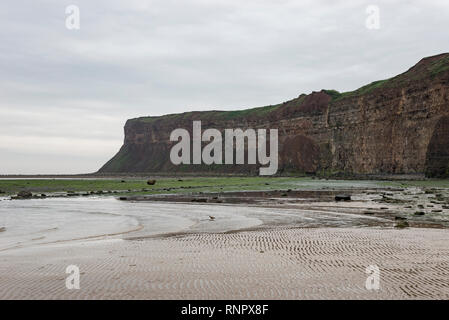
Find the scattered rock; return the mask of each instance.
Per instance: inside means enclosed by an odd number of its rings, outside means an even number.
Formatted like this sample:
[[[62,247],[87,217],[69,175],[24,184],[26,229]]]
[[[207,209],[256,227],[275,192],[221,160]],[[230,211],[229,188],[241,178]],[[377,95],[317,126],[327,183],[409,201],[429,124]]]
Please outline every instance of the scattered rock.
[[[449,209],[449,206],[447,205],[443,205],[442,208],[445,209]]]
[[[349,201],[351,200],[351,196],[349,195],[336,195],[335,197],[335,201]]]
[[[209,217],[211,221],[215,220],[215,217],[213,216],[209,216]]]
[[[409,227],[409,223],[406,221],[402,221],[398,222],[395,226],[395,228],[401,229]]]
[[[21,191],[17,194],[17,198],[23,199],[27,199],[32,197],[32,193],[28,191]]]
[[[0,227],[0,232],[2,232],[6,231],[6,227]]]
[[[395,220],[401,220],[402,221],[407,220],[407,218],[400,216],[395,216]]]
[[[373,215],[376,213],[369,211],[365,211],[364,214],[367,215]]]
[[[417,216],[421,216],[425,215],[425,212],[421,211],[418,211],[413,214]]]
[[[438,213],[442,212],[442,210],[436,209],[437,210],[432,210],[433,213]]]
[[[120,200],[124,201],[128,199],[127,197],[121,196],[123,197],[119,197],[119,201]]]
[[[125,183],[126,181],[125,180],[121,180],[121,183]]]
[[[183,180],[182,179],[178,179],[178,182],[183,182]]]
[[[156,180],[153,180],[151,179],[147,181],[147,184],[150,185],[155,185],[156,184]]]

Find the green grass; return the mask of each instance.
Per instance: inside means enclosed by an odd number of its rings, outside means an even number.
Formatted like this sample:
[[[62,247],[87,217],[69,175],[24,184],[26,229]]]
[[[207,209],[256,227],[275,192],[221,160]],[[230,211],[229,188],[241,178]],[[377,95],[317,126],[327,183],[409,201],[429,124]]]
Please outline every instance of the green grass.
[[[393,187],[411,187],[432,188],[449,188],[449,179],[439,180],[430,179],[428,180],[422,180],[400,181],[386,181],[382,182],[383,185]]]
[[[384,87],[388,85],[391,79],[387,79],[383,80],[375,81],[356,90],[341,93],[335,90],[326,90],[326,93],[330,95],[332,97],[332,101],[337,101],[345,98],[354,97],[367,94],[375,90],[376,89]]]
[[[430,69],[430,70],[432,77],[434,77],[438,74],[445,71],[449,70],[449,56],[447,56],[443,58],[438,60],[431,64]]]
[[[292,189],[311,190],[327,188],[342,189],[356,187],[362,188],[367,187],[379,188],[386,187],[397,187],[402,188],[415,186],[420,187],[449,188],[449,180],[402,181],[377,181],[369,180],[365,181],[351,180],[323,180],[306,177],[301,178],[285,177],[194,177],[190,178],[182,178],[182,182],[175,178],[159,178],[154,186],[146,185],[146,180],[126,179],[122,182],[118,179],[76,179],[70,180],[60,179],[0,180],[0,191],[4,191],[2,196],[16,194],[20,191],[25,190],[38,194],[43,193],[66,192],[70,191],[77,192],[120,191],[114,194],[148,194],[171,193],[216,192],[253,190],[283,190]]]
[[[179,192],[190,192],[195,189],[215,191],[225,189],[229,191],[244,190],[252,190],[269,189],[265,182],[275,187],[280,187],[289,181],[296,181],[299,179],[291,178],[235,177],[206,177],[204,178],[182,178],[182,181],[178,181],[178,178],[163,178],[157,179],[157,183],[153,186],[147,185],[146,180],[126,179],[122,182],[118,179],[59,179],[0,180],[0,190],[4,193],[1,195],[11,195],[23,190],[39,193],[66,192],[71,191],[75,192],[106,191],[122,190],[124,191],[131,190],[139,192],[143,189],[148,189],[147,193],[167,193],[167,191],[161,189],[174,188],[180,188],[176,190],[170,190],[174,193]]]
[[[230,120],[240,118],[252,117],[256,117],[263,116],[275,110],[281,106],[281,104],[276,105],[272,105],[247,109],[231,111],[205,111],[201,112],[202,115],[201,120],[213,119]],[[159,117],[142,117],[133,120],[136,120],[147,123],[152,123],[158,120],[174,120],[191,119],[191,116],[196,112],[188,112],[184,113],[176,114],[171,114]]]

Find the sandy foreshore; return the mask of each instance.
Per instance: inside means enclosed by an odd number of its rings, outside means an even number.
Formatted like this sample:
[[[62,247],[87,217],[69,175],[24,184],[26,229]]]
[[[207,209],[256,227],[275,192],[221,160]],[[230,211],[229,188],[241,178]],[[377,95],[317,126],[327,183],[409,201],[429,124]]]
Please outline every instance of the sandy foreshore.
[[[301,228],[271,227],[258,230],[227,233],[209,233],[127,240],[118,238],[112,239],[80,241],[13,250],[0,253],[0,299],[449,299],[449,229],[426,229],[414,228],[401,230],[371,227],[355,228]],[[371,291],[364,288],[368,274],[364,273],[368,265],[377,265],[380,270],[380,289]],[[80,290],[68,290],[65,285],[67,265],[80,266]]]

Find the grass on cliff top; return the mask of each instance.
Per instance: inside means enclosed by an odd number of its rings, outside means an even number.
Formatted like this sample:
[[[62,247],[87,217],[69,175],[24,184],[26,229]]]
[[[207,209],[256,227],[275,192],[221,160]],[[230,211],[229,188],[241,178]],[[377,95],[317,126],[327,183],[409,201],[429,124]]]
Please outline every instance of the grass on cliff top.
[[[251,117],[258,117],[263,116],[275,110],[282,105],[279,104],[277,105],[272,105],[261,107],[252,108],[240,110],[228,111],[206,111],[202,112],[201,120],[213,119],[224,120],[231,120],[240,118]],[[153,123],[160,119],[168,120],[169,119],[174,120],[191,119],[191,116],[198,112],[184,112],[186,113],[164,115],[160,117],[144,117],[138,118],[138,120],[147,123]]]
[[[430,65],[429,70],[431,74],[432,77],[434,77],[438,74],[445,71],[449,70],[449,54],[441,59],[435,61]]]
[[[199,177],[195,178],[190,177],[186,178],[159,178],[154,186],[147,185],[146,180],[140,179],[49,179],[22,179],[0,180],[0,196],[4,196],[16,194],[21,191],[30,191],[37,194],[60,192],[77,192],[120,191],[116,194],[147,194],[170,193],[213,192],[255,190],[283,190],[292,189],[309,190],[330,188],[334,189],[367,188],[398,187],[402,188],[414,186],[421,187],[449,188],[449,180],[400,181],[348,180],[333,180],[315,179],[308,177],[299,178],[287,177]]]

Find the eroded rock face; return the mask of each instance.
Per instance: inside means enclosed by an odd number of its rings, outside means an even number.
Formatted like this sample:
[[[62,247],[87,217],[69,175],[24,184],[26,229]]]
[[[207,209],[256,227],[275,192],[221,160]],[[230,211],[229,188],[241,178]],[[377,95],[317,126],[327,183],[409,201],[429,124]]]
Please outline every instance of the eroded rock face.
[[[231,112],[214,111],[194,112],[156,117],[147,117],[128,120],[125,126],[125,141],[118,154],[100,169],[100,173],[133,172],[203,172],[258,174],[258,165],[188,165],[174,166],[170,160],[170,150],[174,143],[169,141],[170,132],[177,128],[184,128],[192,133],[192,120],[202,120],[202,129],[215,128],[221,131],[227,128],[279,129],[279,172],[329,173],[368,174],[413,174],[426,173],[430,176],[447,176],[449,141],[448,129],[449,105],[449,53],[423,59],[406,73],[387,80],[375,82],[352,92],[344,93],[322,90],[274,106]]]
[[[434,130],[428,147],[426,159],[426,175],[428,176],[444,178],[449,178],[449,116],[442,116],[436,125]]]

